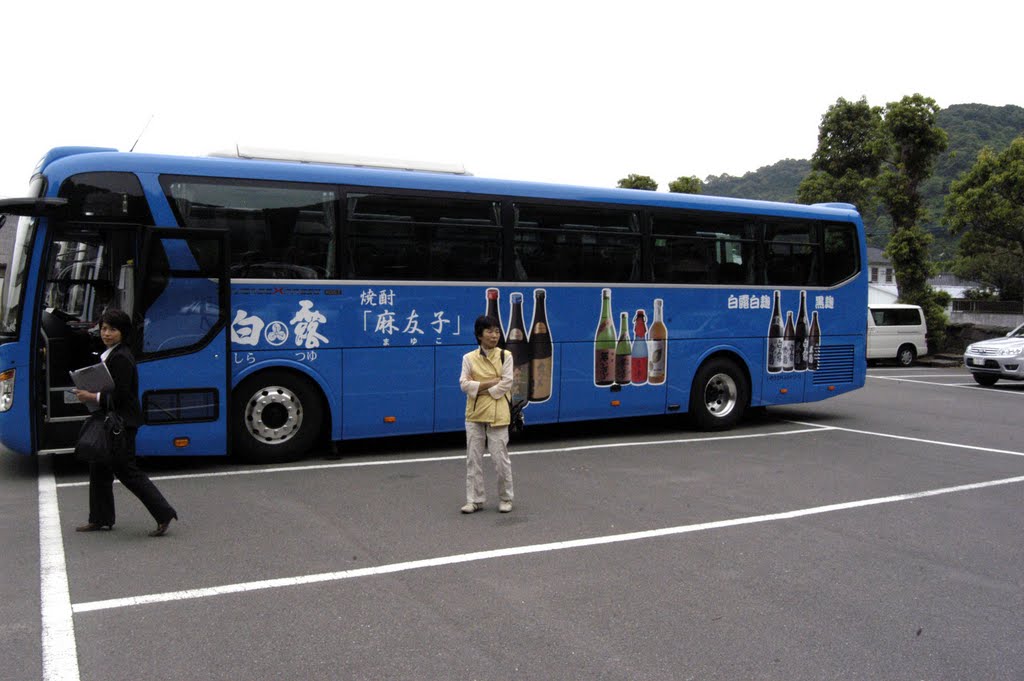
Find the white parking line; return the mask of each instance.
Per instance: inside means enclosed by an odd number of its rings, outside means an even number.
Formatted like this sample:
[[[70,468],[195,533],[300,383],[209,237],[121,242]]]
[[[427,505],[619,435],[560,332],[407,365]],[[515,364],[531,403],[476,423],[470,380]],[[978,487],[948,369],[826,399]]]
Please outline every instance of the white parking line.
[[[40,455],[39,459],[38,488],[40,566],[42,669],[44,681],[76,681],[80,679],[68,581],[53,466],[52,455]]]
[[[873,374],[869,373],[867,377],[875,378],[892,379],[915,378],[957,378],[964,379],[969,378],[969,374],[962,372],[956,373],[930,374],[921,373],[892,375],[890,374]]]
[[[239,593],[389,574],[420,569],[508,557],[651,539],[682,534],[797,518],[967,491],[1024,482],[1024,475],[1010,478],[821,506],[770,514],[620,534],[452,555],[343,571],[231,584],[212,587],[79,603],[72,606],[75,614],[167,602],[189,600]]]
[[[465,454],[447,456],[385,459],[325,464],[316,464],[297,466],[282,466],[178,475],[152,476],[151,480],[188,480],[209,477],[228,477],[232,476],[313,471],[341,468],[348,468],[465,460]],[[807,433],[829,428],[825,426],[812,425],[804,429],[771,432],[648,441],[620,442],[543,449],[510,451],[510,456],[562,453],[613,448],[666,445],[769,437]],[[79,487],[89,485],[87,481],[60,483],[57,488]]]
[[[998,388],[980,386],[973,383],[937,383],[932,381],[918,380],[909,378],[894,376],[879,376],[869,375],[869,378],[884,380],[891,380],[909,383],[919,383],[932,386],[951,387],[985,391],[991,394],[1000,394],[1024,396],[1024,390],[1001,390]]]
[[[961,444],[952,442],[931,440],[913,437],[834,426],[830,426],[829,429],[839,431],[854,433],[864,435],[910,441],[920,443],[992,453],[1024,457],[1024,452]],[[800,425],[814,425],[808,423],[791,420],[788,422]]]

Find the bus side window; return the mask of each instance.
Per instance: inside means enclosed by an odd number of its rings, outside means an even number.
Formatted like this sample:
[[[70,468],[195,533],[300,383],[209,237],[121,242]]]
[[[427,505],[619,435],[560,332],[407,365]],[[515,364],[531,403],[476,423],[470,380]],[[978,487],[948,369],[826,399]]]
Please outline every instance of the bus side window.
[[[180,224],[187,227],[228,229],[231,242],[231,272],[233,277],[250,278],[298,279],[330,278],[334,276],[337,225],[336,214],[336,193],[332,188],[318,185],[292,186],[268,181],[215,179],[198,177],[161,176],[161,184]]]
[[[858,260],[859,247],[857,241],[855,225],[847,223],[825,223],[823,230],[824,252],[824,268],[823,284],[832,285],[842,282],[857,273],[860,267]]]
[[[641,280],[641,238],[637,213],[623,209],[583,207],[572,205],[547,205],[518,203],[513,206],[515,217],[513,240],[515,257],[526,271],[517,273],[525,281],[558,281],[633,282]]]
[[[811,221],[781,220],[766,222],[764,244],[765,249],[766,285],[785,285],[812,286],[820,284],[819,255],[821,248],[819,243],[817,225]]]
[[[502,275],[500,205],[489,199],[470,200],[442,195],[417,196],[363,193],[350,193],[347,197],[346,251],[350,258],[347,275],[358,278],[373,278],[443,280],[479,280],[484,272],[499,279]]]

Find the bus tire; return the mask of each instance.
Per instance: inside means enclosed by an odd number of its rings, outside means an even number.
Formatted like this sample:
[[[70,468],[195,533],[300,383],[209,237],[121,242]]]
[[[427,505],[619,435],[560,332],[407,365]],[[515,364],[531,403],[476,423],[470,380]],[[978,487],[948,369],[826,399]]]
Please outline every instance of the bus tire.
[[[749,403],[750,395],[749,382],[744,371],[734,361],[719,356],[703,363],[696,373],[691,389],[689,410],[691,417],[700,430],[721,430],[733,427],[740,421]]]
[[[310,380],[290,371],[276,369],[262,372],[244,379],[234,391],[232,409],[233,437],[232,448],[239,458],[250,463],[270,463],[294,460],[307,454],[320,434],[322,419],[322,403],[318,389]]]

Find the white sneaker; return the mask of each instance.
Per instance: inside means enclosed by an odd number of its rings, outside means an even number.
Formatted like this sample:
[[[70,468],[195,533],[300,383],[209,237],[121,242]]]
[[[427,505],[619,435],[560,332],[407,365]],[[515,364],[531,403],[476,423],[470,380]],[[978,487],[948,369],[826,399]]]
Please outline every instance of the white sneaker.
[[[467,514],[472,513],[483,508],[483,503],[468,502],[460,508],[461,512]]]
[[[501,501],[498,506],[498,511],[502,513],[507,513],[512,511],[512,505],[511,501]]]

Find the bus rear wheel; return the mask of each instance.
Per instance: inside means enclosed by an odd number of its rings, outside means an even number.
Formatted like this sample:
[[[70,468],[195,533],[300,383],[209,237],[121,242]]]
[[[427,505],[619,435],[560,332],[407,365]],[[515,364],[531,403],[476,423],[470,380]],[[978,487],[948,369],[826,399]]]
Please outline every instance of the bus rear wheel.
[[[714,358],[701,365],[696,374],[691,388],[689,412],[697,427],[703,430],[721,430],[733,427],[740,421],[749,403],[750,391],[749,382],[741,368],[734,361],[723,358]]]
[[[317,388],[307,379],[288,371],[272,370],[260,373],[245,379],[234,391],[232,420],[234,431],[233,448],[240,458],[250,463],[268,463],[294,460],[306,454],[319,436],[322,420],[322,409]]]

